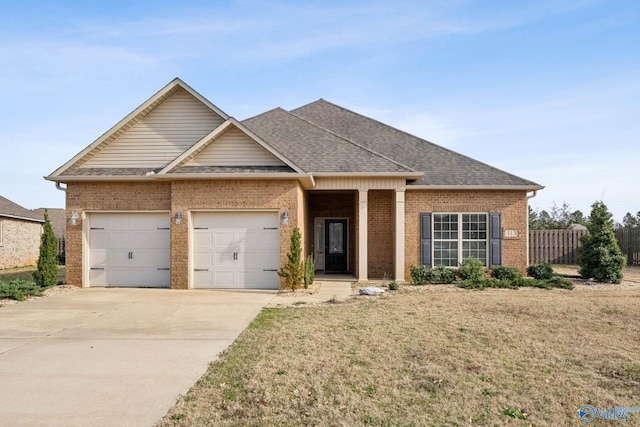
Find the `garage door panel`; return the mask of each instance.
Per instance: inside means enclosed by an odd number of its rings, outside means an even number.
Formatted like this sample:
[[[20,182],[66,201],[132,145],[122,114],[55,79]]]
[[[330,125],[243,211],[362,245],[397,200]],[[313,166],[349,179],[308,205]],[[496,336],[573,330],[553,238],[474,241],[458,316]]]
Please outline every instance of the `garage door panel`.
[[[216,252],[214,255],[214,263],[211,265],[223,269],[227,268],[232,269],[235,262],[235,258],[232,252]]]
[[[89,222],[90,286],[120,286],[170,287],[170,216],[166,213],[89,213],[88,218]]]
[[[134,245],[139,250],[148,249],[152,249],[165,246],[165,242],[169,239],[169,234],[168,230],[149,230],[145,231],[141,231],[133,232],[128,235],[128,241],[126,247],[130,248]]]
[[[235,279],[236,273],[232,270],[216,270],[214,273],[214,282],[212,287],[219,288],[233,288],[238,287],[236,283],[238,281]]]
[[[277,232],[268,232],[262,231],[260,232],[255,232],[250,234],[247,239],[247,246],[251,248],[264,250],[269,251],[277,250],[279,247],[279,237]]]
[[[195,268],[206,268],[214,265],[214,253],[208,252],[198,250],[194,254],[194,264]]]
[[[247,252],[238,254],[239,263],[245,270],[256,269],[262,270],[265,269],[278,269],[279,265],[279,254],[269,253],[271,252]]]
[[[196,288],[277,288],[280,283],[276,271],[279,266],[280,254],[279,215],[274,212],[205,212],[193,214],[194,238],[193,248],[194,269],[193,284]],[[214,252],[213,258],[210,263],[205,252]],[[197,270],[210,269],[212,274],[203,274]],[[208,239],[213,239],[213,247],[208,246]]]
[[[203,271],[195,270],[193,275],[194,287],[199,288],[208,288],[213,281],[213,272],[209,271]]]
[[[194,230],[194,248],[197,249],[203,248],[208,250],[214,247],[213,240],[213,235],[207,230]]]
[[[245,288],[254,289],[279,289],[279,278],[275,272],[265,273],[261,271],[245,271],[243,274],[243,282]]]
[[[164,251],[157,251],[147,250],[143,251],[139,250],[131,252],[131,269],[144,268],[148,269],[157,268],[161,268],[169,264],[166,260],[168,254]]]
[[[235,243],[236,239],[236,234],[232,231],[225,232],[217,231],[213,231],[213,237],[214,243],[213,245],[216,250],[232,250],[238,245]]]

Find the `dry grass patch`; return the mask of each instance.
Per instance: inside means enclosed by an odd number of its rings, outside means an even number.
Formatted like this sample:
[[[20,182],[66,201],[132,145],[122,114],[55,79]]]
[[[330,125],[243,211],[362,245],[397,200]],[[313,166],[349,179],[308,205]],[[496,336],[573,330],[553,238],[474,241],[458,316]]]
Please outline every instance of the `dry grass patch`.
[[[359,299],[345,304],[292,308],[266,309],[160,422],[160,426],[242,425],[253,426],[352,426],[531,425],[542,426],[579,425],[578,408],[586,403],[596,406],[640,406],[640,292],[618,290],[594,292],[531,289],[470,291],[428,287],[407,287],[379,299]],[[640,414],[630,414],[627,423],[640,424]]]

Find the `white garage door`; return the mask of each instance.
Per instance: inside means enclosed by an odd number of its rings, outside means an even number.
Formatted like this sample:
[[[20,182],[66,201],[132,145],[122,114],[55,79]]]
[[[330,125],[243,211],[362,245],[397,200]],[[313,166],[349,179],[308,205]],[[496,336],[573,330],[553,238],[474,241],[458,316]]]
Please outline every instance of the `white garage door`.
[[[90,287],[106,286],[129,287],[170,287],[170,217],[168,213],[90,213],[89,217]]]
[[[195,288],[236,288],[279,289],[278,269],[280,260],[279,219],[277,212],[224,212],[208,213],[200,212],[193,214],[194,237],[193,242],[194,258],[194,268],[193,279]]]

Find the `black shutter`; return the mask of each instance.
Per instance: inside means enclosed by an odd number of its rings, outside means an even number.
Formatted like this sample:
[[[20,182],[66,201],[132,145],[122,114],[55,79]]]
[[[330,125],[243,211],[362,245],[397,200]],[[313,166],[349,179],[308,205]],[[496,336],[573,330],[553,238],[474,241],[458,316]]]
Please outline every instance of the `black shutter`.
[[[432,268],[432,252],[431,248],[432,242],[432,227],[431,223],[432,213],[420,213],[421,221],[421,264]]]
[[[490,267],[502,265],[502,250],[501,246],[502,240],[501,213],[490,213]]]

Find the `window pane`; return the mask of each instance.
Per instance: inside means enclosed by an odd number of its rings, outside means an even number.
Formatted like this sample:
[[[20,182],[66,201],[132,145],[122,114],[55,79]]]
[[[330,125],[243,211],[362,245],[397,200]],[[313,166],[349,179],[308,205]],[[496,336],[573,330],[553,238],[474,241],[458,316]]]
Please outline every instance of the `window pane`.
[[[487,241],[464,241],[462,244],[462,255],[463,259],[474,258],[480,260],[486,267],[487,253]]]
[[[465,240],[487,240],[487,214],[462,214],[462,238]]]
[[[335,223],[329,223],[329,254],[343,254],[343,223]]]
[[[434,239],[441,239],[445,240],[454,239],[458,239],[458,216],[455,214],[434,214]]]
[[[458,265],[458,242],[446,241],[435,241],[434,244],[434,266],[454,266],[454,267]]]

